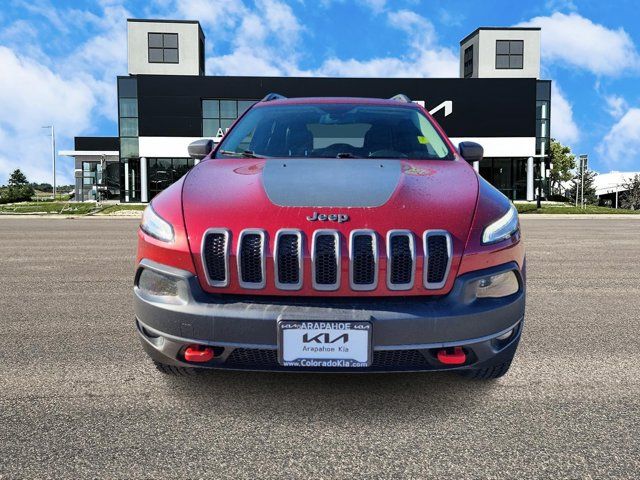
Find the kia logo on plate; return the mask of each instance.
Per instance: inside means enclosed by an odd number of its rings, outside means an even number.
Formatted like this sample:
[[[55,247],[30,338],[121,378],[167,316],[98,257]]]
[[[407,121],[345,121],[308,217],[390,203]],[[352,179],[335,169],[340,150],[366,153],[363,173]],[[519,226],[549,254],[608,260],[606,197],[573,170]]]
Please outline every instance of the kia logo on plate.
[[[346,333],[339,336],[333,339],[332,340],[329,333],[319,333],[311,338],[306,332],[303,336],[303,343],[319,343],[330,344],[338,342],[340,340],[342,340],[342,343],[347,343],[349,339],[349,335]]]
[[[346,214],[320,214],[314,211],[312,215],[306,217],[308,221],[330,221],[334,222],[343,223],[349,220],[349,216]]]

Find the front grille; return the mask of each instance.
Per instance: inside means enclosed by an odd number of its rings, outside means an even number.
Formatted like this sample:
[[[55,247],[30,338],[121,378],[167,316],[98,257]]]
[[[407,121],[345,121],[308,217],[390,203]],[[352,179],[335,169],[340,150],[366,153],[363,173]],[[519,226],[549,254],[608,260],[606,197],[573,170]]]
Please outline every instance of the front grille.
[[[281,231],[277,233],[276,243],[275,258],[276,280],[277,287],[283,289],[299,289],[302,285],[301,277],[302,259],[302,238],[300,232],[296,231]]]
[[[226,286],[228,283],[228,232],[220,230],[214,230],[205,234],[203,245],[203,257],[208,283],[215,286]]]
[[[429,367],[429,363],[424,355],[419,350],[413,349],[411,350],[396,350],[374,351],[373,358],[373,367],[383,369],[397,368],[398,369],[423,369]]]
[[[415,244],[412,232],[396,231],[389,232],[387,245],[388,251],[388,280],[389,288],[395,290],[400,290],[409,289],[413,286],[413,282],[415,270]]]
[[[377,370],[386,370],[390,369],[405,370],[411,370],[430,369],[430,364],[420,350],[413,349],[411,350],[396,350],[374,351],[372,364],[368,369]],[[235,348],[227,359],[224,365],[231,368],[284,369],[279,363],[277,356],[277,350],[266,349]]]
[[[338,233],[331,231],[316,231],[314,235],[312,260],[313,268],[313,279],[314,287],[319,290],[333,290],[339,288],[339,283],[340,267],[339,263],[340,259],[340,239]]]
[[[438,289],[443,287],[446,282],[447,276],[450,268],[451,258],[451,240],[448,232],[442,231],[427,231],[424,235],[425,267],[425,287],[429,289]]]
[[[387,289],[397,291],[410,290],[416,286],[415,273],[418,265],[415,234],[408,230],[390,230],[386,237],[386,248],[378,243],[379,234],[372,230],[352,230],[347,242],[337,230],[318,230],[313,233],[310,245],[301,231],[294,229],[281,229],[276,233],[274,241],[267,241],[267,232],[259,229],[246,229],[241,232],[234,247],[237,251],[235,262],[237,266],[237,280],[240,287],[250,289],[264,289],[268,281],[279,290],[301,290],[305,281],[305,272],[311,272],[311,287],[318,291],[334,291],[340,289],[342,268],[348,264],[348,285],[352,291],[372,291],[377,289],[380,269],[385,277]],[[427,230],[422,235],[424,260],[420,260],[423,286],[430,291],[444,288],[450,273],[453,254],[452,236],[445,230]],[[215,228],[205,231],[202,243],[202,260],[207,283],[214,287],[226,287],[230,285],[229,263],[231,243],[231,234],[227,229]],[[348,254],[343,257],[341,247],[348,242]],[[310,269],[304,265],[304,260],[311,256]],[[386,262],[381,265],[379,259],[386,251]],[[273,245],[273,257],[265,258],[270,250]],[[271,269],[266,270],[267,260]]]
[[[264,233],[260,231],[245,231],[241,233],[239,241],[238,259],[240,283],[242,287],[251,288],[263,288],[265,283],[264,276]]]
[[[277,368],[279,365],[277,358],[277,350],[241,348],[235,348],[226,360],[225,365],[231,367],[249,367],[272,368]]]
[[[370,290],[375,288],[377,283],[378,256],[377,247],[377,238],[375,232],[367,231],[354,231],[351,235],[350,270],[351,274],[351,287],[355,290]]]

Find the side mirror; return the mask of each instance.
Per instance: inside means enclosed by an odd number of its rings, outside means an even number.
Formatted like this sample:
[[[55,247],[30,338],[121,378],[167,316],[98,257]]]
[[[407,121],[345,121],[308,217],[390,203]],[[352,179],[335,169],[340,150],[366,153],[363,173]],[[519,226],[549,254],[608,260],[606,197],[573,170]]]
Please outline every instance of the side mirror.
[[[483,147],[479,144],[474,142],[467,141],[459,143],[459,150],[460,154],[467,162],[471,163],[482,160],[484,153]]]
[[[191,158],[199,160],[204,158],[210,154],[213,149],[213,140],[209,139],[202,139],[192,142],[188,147],[188,153]]]

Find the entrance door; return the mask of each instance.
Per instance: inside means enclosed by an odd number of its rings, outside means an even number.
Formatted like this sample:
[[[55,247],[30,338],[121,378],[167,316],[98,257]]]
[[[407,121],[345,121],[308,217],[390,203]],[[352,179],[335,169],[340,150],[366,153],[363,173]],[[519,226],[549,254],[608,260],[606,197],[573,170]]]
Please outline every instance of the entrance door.
[[[515,199],[515,188],[512,179],[512,158],[494,158],[493,169],[494,178],[493,185],[510,199]]]

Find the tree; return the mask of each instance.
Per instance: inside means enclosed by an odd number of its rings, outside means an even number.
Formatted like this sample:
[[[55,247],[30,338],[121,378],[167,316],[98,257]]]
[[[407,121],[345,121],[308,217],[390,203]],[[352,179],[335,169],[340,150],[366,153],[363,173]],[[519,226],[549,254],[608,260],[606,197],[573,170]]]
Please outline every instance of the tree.
[[[11,173],[8,182],[8,186],[3,197],[3,201],[10,202],[28,201],[35,193],[33,187],[29,184],[27,179],[23,172],[19,169],[17,169]]]
[[[596,193],[596,189],[594,184],[597,173],[586,168],[584,174],[584,188],[582,188],[581,182],[582,178],[578,170],[573,177],[573,186],[567,191],[567,196],[575,201],[576,195],[576,190],[577,188],[579,206],[582,201],[582,196],[584,193],[584,203],[588,205],[597,205],[599,200]]]
[[[550,161],[552,165],[549,177],[550,191],[552,195],[557,194],[561,194],[561,183],[569,181],[573,178],[572,170],[576,167],[575,156],[571,152],[570,147],[562,145],[562,144],[554,139],[551,139],[550,152]]]
[[[620,194],[620,206],[623,208],[636,210],[640,209],[640,174],[636,174],[633,178],[629,179],[624,185],[626,191]]]
[[[28,183],[27,179],[23,172],[19,169],[15,169],[11,174],[8,181],[8,187],[17,187],[27,185]]]

